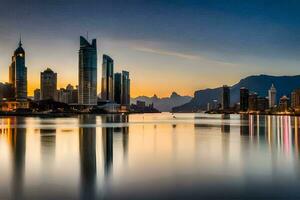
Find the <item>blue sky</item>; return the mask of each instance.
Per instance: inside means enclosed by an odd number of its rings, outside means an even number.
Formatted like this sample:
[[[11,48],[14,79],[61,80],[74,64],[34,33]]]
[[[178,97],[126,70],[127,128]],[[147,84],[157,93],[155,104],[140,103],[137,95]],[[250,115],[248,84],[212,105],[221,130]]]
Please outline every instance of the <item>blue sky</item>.
[[[173,91],[183,94],[192,95],[195,90],[227,84],[233,84],[243,77],[254,74],[291,75],[299,74],[300,30],[300,1],[268,1],[206,0],[167,0],[163,1],[155,0],[150,1],[144,0],[112,0],[108,1],[90,0],[1,0],[0,15],[0,81],[8,81],[8,67],[12,53],[16,46],[21,32],[27,56],[26,60],[28,71],[29,81],[29,90],[39,87],[39,72],[49,67],[58,72],[58,87],[63,87],[68,83],[77,84],[79,37],[89,31],[89,38],[97,38],[98,44],[98,88],[100,88],[102,54],[106,53],[115,60],[116,71],[123,69],[129,70],[131,74],[133,96],[142,95],[152,95],[167,96]]]

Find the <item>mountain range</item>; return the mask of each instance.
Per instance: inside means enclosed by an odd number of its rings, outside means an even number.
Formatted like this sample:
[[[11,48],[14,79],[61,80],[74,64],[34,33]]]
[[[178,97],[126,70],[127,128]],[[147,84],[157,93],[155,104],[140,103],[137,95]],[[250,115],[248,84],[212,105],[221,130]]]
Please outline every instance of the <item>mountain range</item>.
[[[245,78],[240,80],[239,82],[234,85],[230,87],[230,95],[231,105],[235,104],[235,103],[239,102],[239,91],[241,87],[245,87],[249,89],[250,92],[256,92],[260,96],[267,96],[269,87],[270,88],[273,83],[277,91],[277,101],[281,96],[285,95],[289,97],[292,91],[297,88],[300,88],[300,75],[292,76],[281,76],[259,75],[255,75],[253,76],[249,76]],[[222,87],[217,87],[219,88],[207,89],[195,91],[194,96],[190,101],[180,106],[175,107],[171,110],[174,112],[193,112],[201,110],[205,110],[207,106],[207,103],[211,103],[214,99],[221,103],[221,97]]]
[[[160,98],[155,95],[153,97],[141,96],[135,98],[131,98],[131,103],[133,103],[135,104],[137,100],[142,101],[143,101],[148,105],[153,103],[154,104],[154,108],[158,109],[160,111],[164,112],[168,112],[172,111],[172,108],[175,107],[185,104],[191,101],[192,97],[188,96],[182,96],[178,94],[175,92],[174,92],[168,97]]]

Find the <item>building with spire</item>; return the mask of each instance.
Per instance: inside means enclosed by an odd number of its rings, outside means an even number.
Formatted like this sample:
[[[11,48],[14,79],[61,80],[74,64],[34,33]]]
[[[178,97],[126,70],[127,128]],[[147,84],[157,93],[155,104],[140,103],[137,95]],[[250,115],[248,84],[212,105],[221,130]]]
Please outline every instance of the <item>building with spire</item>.
[[[81,105],[85,105],[89,106],[93,105],[97,105],[97,52],[96,39],[93,39],[91,44],[84,37],[80,36],[80,40],[79,61],[79,76],[78,97],[78,104]]]
[[[27,98],[27,68],[25,65],[25,52],[22,46],[21,37],[19,43],[19,44],[12,57],[12,62],[10,66],[9,67],[9,81],[13,86],[14,93],[15,99],[19,101],[26,100]]]
[[[271,108],[275,107],[276,103],[276,87],[275,89],[274,84],[272,84],[270,89],[268,91],[269,107]]]

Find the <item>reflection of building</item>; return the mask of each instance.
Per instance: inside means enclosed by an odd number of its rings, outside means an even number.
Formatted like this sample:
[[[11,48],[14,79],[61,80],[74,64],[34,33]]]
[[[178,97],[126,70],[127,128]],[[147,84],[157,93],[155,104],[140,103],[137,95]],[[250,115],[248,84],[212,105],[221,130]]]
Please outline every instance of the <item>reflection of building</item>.
[[[274,107],[276,104],[276,89],[272,83],[272,86],[271,87],[268,91],[269,105],[270,108]]]
[[[78,104],[83,105],[96,105],[97,103],[97,54],[96,39],[93,39],[91,44],[83,37],[81,35],[80,40],[79,61],[79,78],[78,99]]]
[[[104,160],[105,175],[109,175],[113,162],[113,128],[111,127],[104,127],[106,128],[102,128],[102,134],[103,150],[104,156],[103,154]],[[113,116],[103,116],[102,121],[105,122],[110,123],[114,122],[114,120]]]
[[[57,100],[57,73],[55,73],[49,68],[48,67],[45,71],[41,72],[40,81],[40,85],[41,91],[40,89],[41,95],[41,100],[47,100],[51,99],[53,100]]]
[[[94,199],[96,194],[95,193],[97,168],[96,165],[96,129],[93,125],[97,124],[96,123],[96,116],[92,115],[80,115],[79,118],[80,126],[84,125],[89,124],[89,127],[80,127],[79,130],[79,147],[80,157],[81,179],[81,193],[82,199]]]
[[[222,109],[225,110],[230,108],[230,90],[229,86],[225,85],[222,88]]]
[[[228,114],[223,114],[222,117],[221,132],[224,133],[229,133],[230,131],[230,122],[227,120],[230,120],[230,115]]]
[[[107,55],[103,55],[102,75],[102,81],[101,96],[102,100],[113,101],[114,101],[114,63],[112,58]]]
[[[291,106],[294,110],[295,108],[295,111],[300,111],[300,89],[295,89],[291,94]]]
[[[56,129],[40,129],[40,140],[41,146],[42,164],[44,165],[43,168],[45,170],[49,169],[54,163],[55,159],[55,154],[56,136]]]
[[[240,87],[240,111],[246,112],[248,110],[248,106],[249,90],[246,88],[242,87],[241,89]]]
[[[247,114],[241,114],[240,117],[240,135],[243,135],[248,136],[249,134],[249,115]]]
[[[19,47],[16,49],[12,58],[12,62],[9,68],[9,82],[13,85],[14,89],[15,98],[18,100],[26,100],[27,98],[27,68],[25,65],[25,52],[22,46],[21,39],[19,42]]]

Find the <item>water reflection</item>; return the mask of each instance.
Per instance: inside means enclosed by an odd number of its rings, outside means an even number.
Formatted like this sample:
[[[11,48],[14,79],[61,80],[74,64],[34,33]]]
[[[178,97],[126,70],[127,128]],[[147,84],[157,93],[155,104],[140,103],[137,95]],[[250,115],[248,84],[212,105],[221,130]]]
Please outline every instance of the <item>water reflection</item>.
[[[89,115],[81,115],[76,118],[48,119],[15,117],[7,118],[0,118],[0,199],[112,199],[145,199],[179,198],[183,199],[192,198],[227,197],[254,197],[250,195],[255,193],[259,197],[274,197],[278,195],[288,194],[292,197],[298,197],[300,184],[299,139],[300,118],[291,116],[225,115],[181,114],[173,118],[171,114],[147,115],[105,115],[101,116]]]

